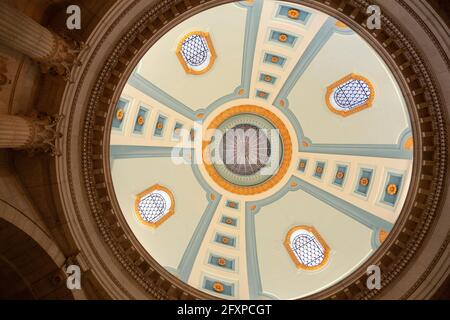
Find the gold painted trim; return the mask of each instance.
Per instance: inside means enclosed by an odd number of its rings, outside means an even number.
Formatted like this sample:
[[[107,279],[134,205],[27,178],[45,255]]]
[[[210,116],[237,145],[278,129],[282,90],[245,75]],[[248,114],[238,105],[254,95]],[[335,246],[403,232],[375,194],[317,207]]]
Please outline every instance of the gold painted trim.
[[[346,24],[341,21],[337,20],[335,24],[336,27],[342,29],[349,29],[349,28]]]
[[[387,190],[386,190],[389,195],[396,195],[398,191],[398,189],[397,185],[393,184],[390,184],[387,186]]]
[[[380,229],[378,235],[379,242],[382,243],[385,241],[389,234],[389,232],[383,229]]]
[[[220,4],[217,0],[195,3],[191,9],[179,8],[179,4],[172,0],[158,2],[129,26],[130,30],[117,39],[117,45],[105,55],[102,50],[103,42],[97,47],[86,63],[88,67],[72,85],[78,87],[69,98],[64,98],[63,107],[69,109],[68,120],[73,120],[79,110],[79,94],[88,85],[92,88],[87,105],[82,104],[87,111],[80,141],[70,134],[66,134],[68,143],[81,143],[81,155],[69,148],[64,156],[57,159],[63,167],[70,166],[67,175],[71,194],[78,191],[80,183],[74,183],[70,165],[74,159],[81,163],[85,197],[89,200],[89,211],[97,224],[100,236],[106,239],[111,255],[97,251],[88,236],[86,246],[90,245],[97,254],[99,263],[105,270],[105,281],[117,287],[117,291],[131,299],[135,292],[128,289],[127,284],[121,283],[105,262],[113,259],[128,272],[129,278],[152,299],[212,299],[217,298],[184,283],[161,267],[138,243],[137,239],[130,233],[114,192],[109,163],[109,142],[114,106],[127,77],[113,77],[114,70],[122,72],[122,65],[114,63],[119,59],[130,62],[124,74],[130,74],[135,66],[131,61],[139,55],[143,55],[157,40],[158,31],[174,26],[183,19],[185,9],[188,16]],[[318,293],[314,293],[307,299],[371,299],[384,296],[389,284],[394,281],[404,281],[403,274],[423,241],[429,234],[434,221],[444,209],[440,205],[445,189],[445,163],[449,144],[445,129],[445,114],[438,88],[429,74],[431,68],[423,63],[423,56],[405,35],[403,25],[396,24],[389,16],[385,17],[387,23],[381,32],[373,33],[358,22],[365,7],[360,1],[344,0],[338,3],[333,1],[321,2],[309,1],[312,7],[346,20],[360,36],[371,43],[393,72],[407,100],[414,137],[421,137],[421,134],[432,135],[437,139],[419,139],[414,149],[414,164],[411,188],[397,223],[385,245],[348,277]],[[367,265],[378,264],[388,271],[381,290],[364,290],[358,283],[365,283]],[[431,263],[409,289],[398,293],[405,300],[414,293],[423,294],[419,287],[433,271]],[[157,24],[150,34],[147,28],[139,28],[162,15],[167,19],[167,24]],[[128,48],[137,35],[148,41],[132,45],[140,51],[130,56]],[[433,262],[442,257],[450,238],[435,250]],[[81,221],[84,213],[79,210],[79,206],[75,205],[69,216]],[[103,68],[97,78],[88,83],[92,66]],[[433,161],[422,162],[426,148],[432,149]],[[387,36],[393,38],[397,45],[386,48],[382,45]],[[404,250],[389,250],[399,242],[410,249],[407,255]],[[426,192],[426,202],[416,188],[419,183]],[[422,83],[406,81],[412,77],[419,77],[425,79]],[[99,194],[107,193],[112,201],[101,201]],[[89,116],[100,112],[108,114],[107,118]],[[105,85],[119,88],[115,91],[104,90]],[[97,145],[103,141],[104,148],[90,148],[93,144]],[[96,134],[96,128],[105,128],[103,135]],[[127,239],[118,243],[118,236],[125,234]],[[154,276],[160,276],[160,285],[155,285]],[[427,111],[427,115],[415,112],[416,108]],[[407,68],[399,68],[406,61],[412,65]],[[357,15],[348,16],[356,9],[361,9]],[[415,95],[416,90],[423,90],[425,94]],[[68,125],[69,133],[77,128]],[[126,15],[120,15],[114,26]],[[430,126],[419,126],[422,120]],[[420,221],[408,218],[414,214],[414,218],[420,217]],[[83,234],[87,227],[80,223]],[[99,98],[112,103],[100,103]],[[104,161],[95,161],[99,157],[103,157]],[[430,175],[421,174],[425,169]],[[389,259],[383,259],[388,251]],[[136,258],[145,261],[138,264]],[[390,56],[395,53],[395,62]],[[96,59],[100,59],[98,63],[91,63]],[[130,246],[133,250],[123,251]],[[403,9],[411,9],[405,4]],[[78,122],[68,121],[69,125]],[[116,219],[104,219],[110,216]]]
[[[364,77],[353,73],[348,75],[337,81],[328,87],[327,88],[326,96],[325,98],[326,104],[329,110],[334,113],[346,117],[356,113],[369,108],[372,107],[375,97],[375,91],[374,86],[371,81]],[[336,88],[343,84],[352,79],[357,80],[361,80],[365,82],[369,87],[371,91],[371,95],[366,103],[353,109],[348,111],[340,110],[336,110],[332,104],[330,99],[333,92]]]
[[[280,182],[287,172],[292,159],[292,142],[288,130],[281,119],[280,119],[272,112],[264,108],[251,105],[241,105],[226,110],[219,114],[211,123],[208,128],[208,130],[212,130],[216,129],[226,120],[235,115],[245,113],[252,113],[260,116],[271,122],[279,132],[282,140],[283,148],[283,159],[276,174],[271,178],[259,185],[253,186],[238,186],[231,183],[218,174],[215,168],[211,163],[207,149],[211,141],[203,140],[202,147],[202,154],[206,170],[211,178],[221,187],[230,192],[242,195],[255,195],[266,191],[270,189]]]
[[[365,186],[364,187],[369,185],[370,181],[368,178],[361,178],[359,183],[361,186]]]
[[[287,250],[289,255],[298,269],[302,269],[304,270],[311,271],[320,269],[326,265],[329,259],[331,249],[324,240],[314,227],[304,225],[300,225],[302,226],[297,226],[290,229],[285,238],[284,245]],[[304,230],[309,232],[313,234],[323,247],[324,249],[324,257],[322,261],[319,265],[311,267],[305,265],[299,261],[292,248],[290,244],[290,239],[293,233],[300,230]]]
[[[163,186],[156,184],[140,193],[136,196],[134,209],[137,216],[140,222],[147,226],[152,228],[156,228],[158,227],[176,212],[174,212],[175,206],[175,202],[173,194],[169,189]],[[171,201],[171,206],[168,211],[161,219],[154,223],[150,222],[144,220],[141,215],[138,208],[139,203],[142,198],[155,190],[159,190],[163,191],[167,193]]]
[[[222,293],[224,290],[224,285],[220,282],[215,282],[213,285],[213,290],[218,293]]]
[[[118,109],[116,113],[116,118],[120,123],[124,118],[125,114],[124,109]]]
[[[208,32],[198,31],[192,31],[185,35],[179,42],[176,50],[176,54],[180,63],[187,74],[198,75],[204,74],[210,70],[213,66],[217,57],[217,55],[213,45],[212,40]],[[203,37],[206,41],[211,55],[209,63],[204,69],[198,71],[191,68],[186,62],[182,54],[182,45],[186,39],[193,35],[197,35]]]
[[[217,261],[218,265],[221,266],[225,266],[226,264],[226,260],[223,258],[219,258]]]
[[[288,14],[287,14],[290,19],[298,20],[296,19],[298,19],[300,15],[300,11],[296,9],[292,8],[288,10]]]
[[[405,142],[404,145],[404,149],[407,150],[413,150],[414,144],[414,142],[413,137],[409,137]]]

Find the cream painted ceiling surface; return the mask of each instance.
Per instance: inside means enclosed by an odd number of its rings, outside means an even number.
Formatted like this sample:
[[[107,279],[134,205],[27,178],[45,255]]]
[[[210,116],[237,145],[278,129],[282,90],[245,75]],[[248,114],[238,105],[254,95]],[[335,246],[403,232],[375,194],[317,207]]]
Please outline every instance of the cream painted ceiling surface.
[[[194,110],[206,107],[216,100],[232,92],[240,85],[242,65],[246,17],[246,10],[235,5],[226,5],[206,11],[195,16],[171,30],[161,38],[143,58],[137,72],[167,93]],[[186,74],[182,68],[175,54],[178,43],[184,35],[194,30],[201,30],[210,33],[215,48],[218,53],[218,57],[213,69],[201,77]]]
[[[156,158],[148,159],[137,158],[133,159],[122,159],[114,161],[113,176],[114,187],[119,203],[125,214],[125,218],[135,234],[151,255],[162,265],[170,270],[175,270],[179,264],[191,238],[208,203],[204,191],[197,182],[190,168],[186,166],[174,166],[170,158]],[[170,188],[176,196],[176,210],[173,217],[156,229],[150,229],[141,223],[134,213],[135,195],[154,184],[160,184]]]
[[[346,35],[335,33],[329,39],[302,76],[297,82],[288,98],[290,102],[290,107],[300,121],[306,135],[315,143],[356,144],[396,144],[399,140],[402,133],[410,127],[409,120],[404,99],[393,76],[376,52],[357,34]],[[375,88],[375,99],[373,107],[347,118],[337,117],[329,111],[325,103],[325,94],[327,86],[350,73],[355,73],[363,75],[372,81]]]
[[[324,288],[341,279],[359,265],[372,252],[371,243],[372,230],[351,219],[332,207],[320,201],[303,191],[299,191],[289,194],[283,198],[266,206],[256,215],[255,220],[257,250],[263,287],[265,294],[283,299],[306,295]],[[300,272],[292,262],[289,256],[285,254],[283,243],[286,231],[300,224],[313,226],[320,231],[327,243],[332,244],[332,251],[330,260],[322,270],[309,272]],[[291,207],[294,202],[298,204],[296,208]]]
[[[223,299],[294,299],[306,297],[336,284],[352,273],[374,253],[389,234],[401,212],[409,189],[413,159],[413,138],[405,100],[393,75],[383,60],[365,40],[336,19],[309,7],[282,1],[255,0],[226,4],[202,12],[184,21],[169,31],[150,48],[130,77],[117,104],[112,125],[110,162],[115,193],[128,226],[136,238],[154,259],[169,272],[194,288]],[[207,128],[222,128],[229,123],[247,128],[275,127],[283,152],[276,171],[264,181],[248,185],[250,181],[260,181],[241,166],[230,166],[220,171],[204,162],[209,153],[202,154],[202,144],[208,145]],[[232,144],[232,151],[245,152]]]

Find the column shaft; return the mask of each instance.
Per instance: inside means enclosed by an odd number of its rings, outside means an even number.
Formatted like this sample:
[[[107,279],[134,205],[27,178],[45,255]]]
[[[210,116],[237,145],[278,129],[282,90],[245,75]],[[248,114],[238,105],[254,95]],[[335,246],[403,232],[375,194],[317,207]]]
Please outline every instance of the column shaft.
[[[55,67],[59,71],[65,71],[62,69],[67,69],[67,64],[71,64],[75,60],[75,56],[73,46],[69,44],[63,39],[18,10],[0,0],[0,43],[6,46],[14,49],[41,63],[45,64],[50,67]]]
[[[53,152],[55,140],[58,135],[56,132],[56,127],[57,121],[50,117],[29,117],[10,115],[0,115],[0,148],[27,149],[41,149]]]

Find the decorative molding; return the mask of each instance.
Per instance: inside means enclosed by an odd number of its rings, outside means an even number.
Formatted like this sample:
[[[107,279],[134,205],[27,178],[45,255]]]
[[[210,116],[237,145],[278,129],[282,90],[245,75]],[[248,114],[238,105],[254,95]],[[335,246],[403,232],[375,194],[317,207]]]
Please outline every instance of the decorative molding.
[[[412,133],[411,128],[407,127],[400,135],[397,141],[397,144],[327,144],[313,143],[309,138],[305,137],[302,145],[300,149],[301,152],[343,155],[389,158],[396,159],[413,159],[413,149],[408,149],[406,148],[409,138],[412,138]]]
[[[280,107],[283,111],[288,108],[289,104],[288,96],[295,86],[297,82],[307,69],[310,65],[314,59],[323,47],[331,37],[335,31],[335,19],[329,17],[314,37],[288,77],[280,91],[274,101],[274,105]]]
[[[58,127],[61,121],[64,117],[63,115],[54,115],[50,116],[39,114],[37,114],[31,119],[34,133],[29,146],[31,152],[42,151],[48,153],[52,156],[61,156],[61,151],[57,147],[56,140],[62,138],[63,134],[58,131]]]
[[[366,78],[356,74],[352,73],[330,85],[327,89],[325,97],[325,101],[327,106],[330,111],[343,117],[346,117],[369,108],[372,106],[375,98],[375,92],[374,85]],[[371,93],[367,101],[363,104],[356,106],[349,110],[339,110],[333,105],[332,100],[332,96],[335,90],[340,86],[352,80],[363,81],[369,88]]]
[[[279,182],[281,181],[288,170],[292,159],[292,142],[288,131],[282,120],[279,119],[275,114],[268,110],[260,107],[248,105],[243,105],[230,108],[224,111],[214,118],[208,127],[208,132],[212,132],[209,130],[217,129],[222,122],[238,114],[244,113],[256,114],[270,121],[279,131],[283,146],[283,158],[275,175],[266,181],[256,186],[239,186],[232,183],[225,179],[219,174],[214,166],[209,159],[207,149],[210,143],[210,141],[203,140],[202,148],[204,160],[203,160],[206,171],[215,182],[221,187],[230,192],[242,195],[252,195],[264,192],[275,186]]]
[[[185,35],[181,40],[180,40],[176,50],[176,54],[182,66],[186,73],[194,75],[200,75],[206,73],[211,70],[215,62],[217,55],[212,42],[210,34],[208,32],[198,31],[193,31]],[[209,61],[208,65],[204,68],[200,70],[196,70],[189,66],[182,54],[182,47],[184,43],[188,38],[193,36],[199,36],[206,41],[210,54]]]
[[[324,267],[327,263],[329,259],[331,249],[323,239],[314,227],[302,225],[303,226],[297,226],[290,229],[285,238],[284,245],[289,255],[293,262],[297,267],[299,269],[310,271],[318,270]],[[318,265],[314,266],[307,266],[300,262],[298,258],[294,252],[291,245],[291,238],[293,234],[297,231],[301,231],[302,230],[307,231],[313,235],[322,246],[324,250],[323,254],[324,256],[322,261]]]
[[[191,273],[194,263],[206,234],[209,226],[221,200],[222,196],[215,193],[210,193],[209,203],[202,216],[184,253],[179,265],[177,269],[177,273],[180,279],[187,282]]]
[[[63,76],[66,81],[70,81],[70,75],[73,68],[81,66],[81,61],[78,57],[85,48],[84,43],[79,42],[72,40],[67,37],[63,37],[53,33],[53,47],[51,52],[47,56],[35,59],[40,65],[40,69],[42,73],[51,73]]]
[[[310,153],[326,154],[345,155],[368,157],[390,158],[393,159],[413,159],[413,154],[411,149],[405,149],[403,144],[318,144],[305,142],[307,143],[301,147],[301,152]]]
[[[134,71],[129,79],[128,84],[164,105],[174,111],[179,113],[189,119],[194,121],[198,120],[194,111],[190,108],[178,100],[169,95],[165,92],[146,79],[141,75],[138,72]]]
[[[157,228],[175,213],[175,201],[172,191],[167,188],[163,186],[159,185],[153,185],[153,186],[136,195],[134,209],[137,217],[141,223],[152,228]],[[171,204],[167,212],[163,214],[161,218],[155,222],[151,222],[144,220],[141,213],[139,209],[139,205],[142,198],[155,191],[162,191],[167,194],[170,199]]]
[[[279,300],[279,298],[271,294],[264,292],[262,286],[259,265],[258,260],[256,239],[255,220],[255,214],[251,211],[251,207],[247,203],[245,211],[245,240],[246,250],[247,266],[247,270],[249,293],[249,299],[262,299],[266,300],[268,299]]]
[[[442,102],[428,68],[413,42],[386,15],[382,16],[383,29],[373,31],[367,29],[364,22],[367,18],[365,9],[370,4],[363,0],[344,0],[339,3],[321,0],[305,0],[305,4],[335,16],[353,28],[374,47],[387,62],[400,84],[413,120],[414,156],[413,180],[403,209],[398,221],[379,250],[351,275],[337,284],[307,298],[356,299],[372,299],[402,273],[421,245],[439,211],[447,171],[448,143],[447,131]],[[123,62],[132,60],[126,49],[131,46],[138,52],[145,50],[163,32],[188,16],[203,10],[230,1],[201,1],[191,0],[188,8],[184,2],[166,0],[160,2],[140,17],[114,46],[112,52],[105,56],[104,65],[92,90],[86,114],[81,150],[81,158],[84,183],[92,213],[107,244],[111,247],[111,251],[130,274],[155,299],[180,298],[214,298],[182,283],[159,267],[156,262],[136,249],[132,238],[120,239],[125,235],[124,226],[119,223],[121,212],[115,203],[101,201],[101,193],[114,199],[114,191],[105,182],[110,174],[98,158],[108,157],[108,147],[100,148],[110,128],[111,113],[115,106],[115,100],[122,87],[116,85],[132,71]],[[381,265],[383,271],[381,290],[368,290],[364,285],[367,278],[365,270],[371,264]],[[93,55],[97,54],[104,42],[100,42]],[[84,78],[89,70],[91,59],[85,68]],[[73,176],[69,175],[71,186],[73,190]],[[116,283],[123,291],[128,292],[120,283]],[[445,248],[447,241],[440,251],[441,255]],[[72,112],[77,108],[74,101]],[[144,43],[138,39],[151,40]],[[112,76],[118,72],[122,77]],[[96,116],[103,113],[109,117]],[[112,86],[116,90],[105,90]],[[411,295],[411,290],[405,296]]]
[[[393,227],[392,223],[385,220],[342,199],[307,182],[299,178],[295,178],[298,184],[298,189],[300,189],[334,208],[346,215],[350,218],[360,223],[373,230],[377,229],[382,228],[386,230],[391,230]]]
[[[191,154],[193,151],[189,148],[158,147],[154,146],[142,146],[120,145],[110,145],[110,159],[113,160],[118,159],[141,158],[169,157],[176,156],[182,157]]]

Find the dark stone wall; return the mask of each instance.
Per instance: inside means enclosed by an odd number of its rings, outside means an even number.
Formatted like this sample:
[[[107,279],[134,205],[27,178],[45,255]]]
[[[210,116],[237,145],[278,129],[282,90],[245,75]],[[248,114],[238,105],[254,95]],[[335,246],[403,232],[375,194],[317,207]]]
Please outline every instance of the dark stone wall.
[[[436,11],[439,14],[449,27],[450,27],[450,1],[448,0],[427,0],[427,1]]]

